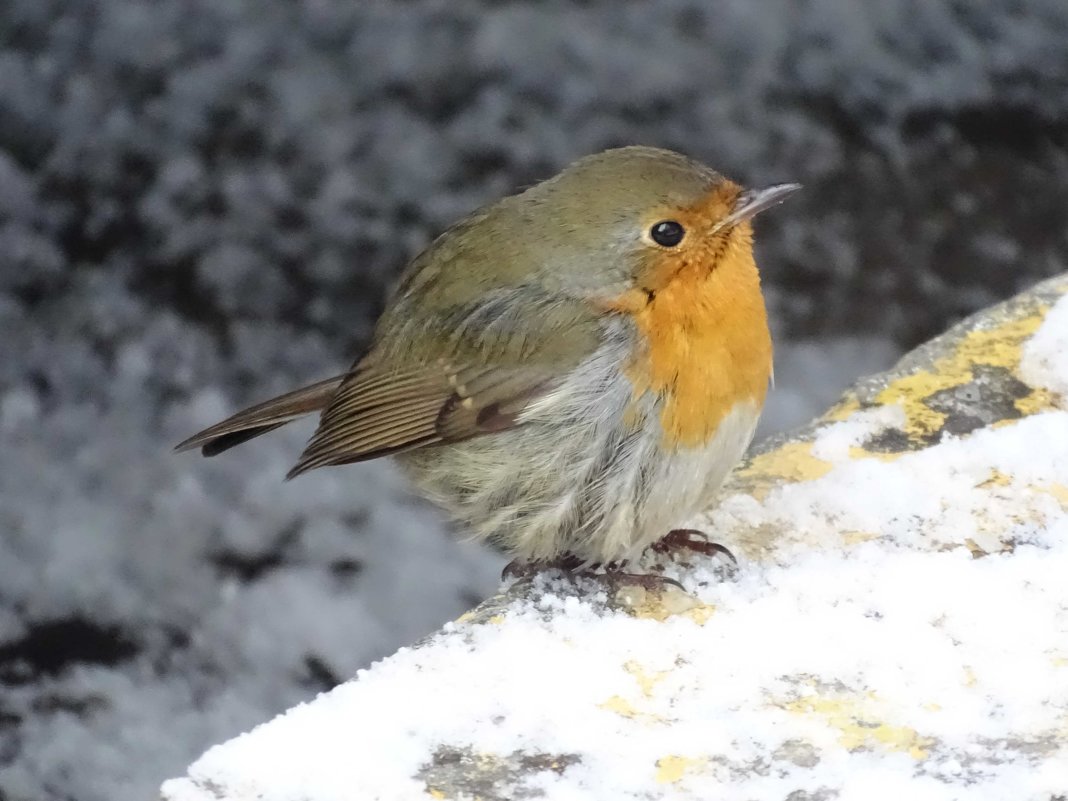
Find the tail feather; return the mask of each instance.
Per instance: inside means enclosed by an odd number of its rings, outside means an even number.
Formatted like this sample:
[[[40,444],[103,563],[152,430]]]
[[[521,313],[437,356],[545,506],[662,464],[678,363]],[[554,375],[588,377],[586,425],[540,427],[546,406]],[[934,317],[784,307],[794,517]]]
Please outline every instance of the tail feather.
[[[192,436],[175,447],[178,452],[200,447],[204,456],[213,456],[310,413],[324,409],[333,397],[348,374],[343,374],[312,384],[248,408]]]
[[[206,457],[214,456],[252,439],[284,425],[288,420],[282,422],[256,427],[221,435],[205,443],[201,447],[202,455]]]

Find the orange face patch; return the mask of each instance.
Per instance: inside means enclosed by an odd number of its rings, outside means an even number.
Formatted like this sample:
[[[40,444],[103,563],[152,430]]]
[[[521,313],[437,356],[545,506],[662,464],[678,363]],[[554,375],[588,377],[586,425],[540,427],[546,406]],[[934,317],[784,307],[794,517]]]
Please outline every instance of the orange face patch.
[[[759,409],[763,404],[772,367],[772,348],[759,278],[752,251],[752,228],[747,221],[709,237],[706,233],[729,213],[740,190],[735,184],[717,187],[702,203],[663,216],[681,222],[687,229],[687,238],[675,249],[651,252],[644,274],[639,277],[639,286],[610,301],[607,307],[632,316],[647,345],[626,370],[637,398],[647,391],[662,396],[661,421],[665,446],[699,447],[710,441],[722,420],[738,403],[750,402]]]

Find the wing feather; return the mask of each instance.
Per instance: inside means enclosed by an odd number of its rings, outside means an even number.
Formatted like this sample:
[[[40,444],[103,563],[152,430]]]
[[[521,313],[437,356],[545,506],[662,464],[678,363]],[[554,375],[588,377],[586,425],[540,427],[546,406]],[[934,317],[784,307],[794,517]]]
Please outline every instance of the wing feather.
[[[293,391],[248,408],[192,436],[175,447],[178,452],[200,447],[205,456],[212,456],[312,412],[324,409],[346,379],[347,375],[339,375]]]
[[[291,477],[322,466],[361,461],[400,451],[445,442],[452,442],[517,425],[519,413],[548,381],[548,370],[528,367],[451,366],[442,360],[398,373],[385,374],[378,369],[360,367],[339,389],[322,415],[319,427],[289,475]]]

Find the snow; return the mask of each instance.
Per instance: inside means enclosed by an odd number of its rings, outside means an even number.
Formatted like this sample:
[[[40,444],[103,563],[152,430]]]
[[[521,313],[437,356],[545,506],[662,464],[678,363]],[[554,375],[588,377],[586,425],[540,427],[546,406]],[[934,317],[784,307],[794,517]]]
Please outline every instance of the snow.
[[[587,580],[577,588],[552,573],[488,622],[451,622],[425,646],[402,649],[331,692],[208,752],[162,791],[168,801],[199,801],[206,798],[333,801],[350,798],[413,798],[435,788],[427,770],[442,749],[458,749],[488,761],[518,754],[555,757],[562,769],[520,772],[494,791],[504,798],[537,788],[551,799],[747,798],[771,801],[824,790],[839,799],[1048,799],[1068,789],[1068,449],[1049,444],[1068,442],[1068,409],[1063,405],[891,458],[858,457],[850,448],[904,419],[902,408],[862,410],[819,429],[811,451],[831,466],[820,478],[779,485],[760,502],[748,495],[729,496],[711,512],[711,527],[728,546],[733,533],[770,530],[766,551],[743,559],[734,575],[712,562],[668,567],[696,596],[696,604],[662,620],[607,605],[604,586]],[[1057,393],[1068,381],[1061,345],[1068,336],[1068,300],[1061,299],[1024,349],[1024,368],[1038,388]]]
[[[1044,388],[1058,395],[1068,395],[1068,299],[1061,298],[1049,311],[1046,318],[1047,322],[1026,344],[1021,362],[1021,376],[1030,385]]]

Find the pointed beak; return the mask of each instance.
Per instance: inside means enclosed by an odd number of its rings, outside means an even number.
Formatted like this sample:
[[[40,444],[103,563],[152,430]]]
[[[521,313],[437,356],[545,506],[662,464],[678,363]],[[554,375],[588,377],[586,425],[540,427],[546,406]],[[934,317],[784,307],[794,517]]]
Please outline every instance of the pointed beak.
[[[713,229],[713,233],[733,226],[743,221],[751,219],[757,214],[784,201],[786,197],[800,189],[802,185],[795,183],[785,183],[761,189],[743,191],[739,196],[731,213],[721,220]]]

